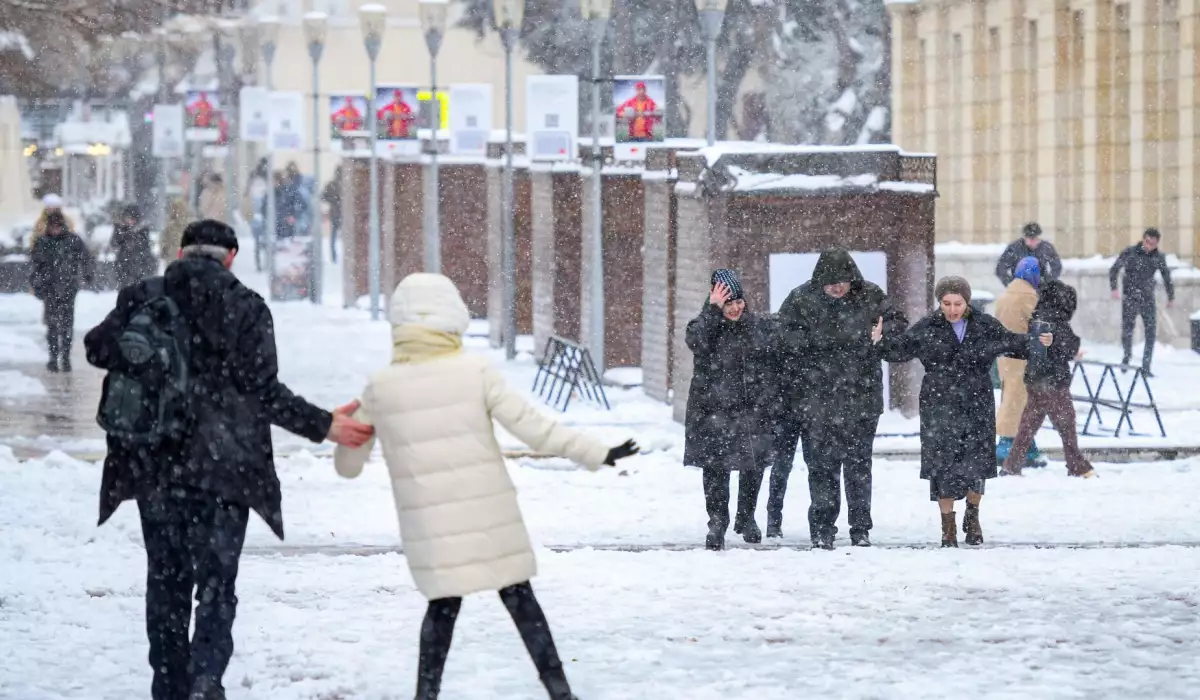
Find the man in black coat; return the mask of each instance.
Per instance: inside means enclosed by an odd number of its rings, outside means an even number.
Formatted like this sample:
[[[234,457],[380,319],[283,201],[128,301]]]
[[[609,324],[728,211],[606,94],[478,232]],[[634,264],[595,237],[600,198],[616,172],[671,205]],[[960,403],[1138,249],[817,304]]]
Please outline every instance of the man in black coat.
[[[795,382],[790,419],[803,425],[811,501],[809,512],[810,535],[814,546],[831,550],[841,502],[840,482],[844,473],[851,539],[854,546],[869,546],[873,438],[884,407],[881,338],[903,334],[908,322],[879,286],[864,280],[848,251],[836,249],[822,253],[815,267],[811,281],[793,290],[778,312],[791,376]],[[768,527],[781,524],[784,490],[796,447],[793,439],[791,446],[782,445],[772,472]]]
[[[49,357],[47,368],[50,372],[71,371],[70,355],[73,342],[74,312],[76,296],[83,285],[91,286],[94,282],[94,263],[91,255],[82,239],[69,229],[68,221],[61,211],[56,210],[47,215],[45,234],[37,239],[31,252],[31,284],[35,296],[43,302]]]
[[[232,630],[236,606],[235,583],[250,510],[257,511],[279,538],[283,538],[280,485],[274,468],[270,428],[273,424],[318,443],[325,439],[356,447],[366,441],[372,429],[348,418],[354,404],[329,413],[296,396],[279,380],[271,313],[261,297],[240,283],[229,270],[239,246],[233,230],[223,223],[207,220],[190,224],[183,235],[180,259],[169,266],[163,278],[141,282],[120,291],[114,311],[85,337],[89,362],[103,370],[115,369],[122,360],[117,342],[133,314],[159,290],[175,302],[194,335],[189,357],[191,430],[184,440],[151,448],[130,446],[109,436],[100,494],[100,524],[104,523],[124,500],[137,499],[149,567],[146,604],[153,700],[224,700],[221,680],[233,651]],[[195,635],[187,639],[193,589],[197,600]]]
[[[135,205],[130,204],[124,208],[120,218],[114,225],[110,246],[114,253],[118,289],[122,289],[143,279],[156,275],[157,265],[152,249],[149,229],[140,222],[140,209]]]
[[[1041,239],[1042,229],[1035,221],[1023,226],[1022,238],[1011,243],[1003,252],[997,263],[996,274],[1005,288],[1014,280],[1016,264],[1022,259],[1031,256],[1038,259],[1042,280],[1057,280],[1061,275],[1062,263],[1058,253],[1052,244]]]
[[[1149,228],[1144,233],[1142,242],[1124,249],[1110,269],[1110,282],[1113,298],[1122,300],[1122,325],[1123,365],[1131,361],[1133,333],[1138,316],[1142,317],[1145,339],[1142,368],[1149,376],[1155,342],[1157,313],[1155,293],[1156,284],[1155,273],[1161,274],[1168,299],[1168,309],[1174,304],[1174,288],[1166,261],[1159,248],[1161,233],[1153,228]],[[1117,291],[1118,276],[1124,268],[1123,295]]]

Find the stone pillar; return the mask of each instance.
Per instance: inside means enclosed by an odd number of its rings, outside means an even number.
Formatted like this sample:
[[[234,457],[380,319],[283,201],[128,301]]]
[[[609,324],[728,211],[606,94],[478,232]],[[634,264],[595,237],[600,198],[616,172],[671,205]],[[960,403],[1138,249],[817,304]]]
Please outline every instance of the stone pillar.
[[[346,158],[343,162],[341,188],[343,207],[342,237],[343,303],[345,307],[354,306],[358,298],[368,293],[368,218],[369,196],[369,163],[367,159],[357,158]]]
[[[1179,179],[1180,161],[1180,106],[1179,83],[1181,71],[1180,58],[1183,53],[1178,0],[1167,0],[1161,4],[1157,47],[1160,70],[1159,97],[1160,101],[1159,124],[1160,169],[1160,212],[1158,226],[1174,239],[1180,233],[1180,195],[1181,191]],[[1196,194],[1188,189],[1187,194],[1189,199]]]
[[[1198,34],[1200,27],[1200,2],[1196,0],[1180,0],[1179,11],[1180,37],[1178,94],[1180,111],[1179,120],[1179,226],[1178,253],[1181,259],[1190,260],[1193,266],[1200,265],[1200,229],[1196,215],[1195,189],[1200,185],[1200,160],[1195,153],[1200,146],[1200,122],[1197,111],[1200,88],[1200,44]]]
[[[383,257],[385,261],[381,287],[382,293],[388,300],[399,282],[409,275],[424,270],[423,207],[424,202],[423,167],[419,160],[411,159],[389,164],[389,175],[384,190],[385,194],[384,213],[392,217],[390,225],[383,226]]]
[[[1114,4],[1114,38],[1113,83],[1114,96],[1113,141],[1113,204],[1111,252],[1115,252],[1128,243],[1130,237],[1135,179],[1133,175],[1133,110],[1135,101],[1132,89],[1132,20],[1129,4]]]
[[[673,319],[675,303],[675,289],[677,200],[674,189],[679,176],[675,166],[675,152],[667,149],[649,149],[647,156],[646,171],[643,177],[645,198],[644,209],[642,332],[643,391],[652,398],[665,402],[669,401],[673,360]]]
[[[893,111],[892,130],[893,143],[916,144],[914,137],[919,133],[918,120],[923,118],[917,100],[921,91],[919,84],[925,77],[918,74],[920,41],[917,29],[919,11],[916,2],[884,2],[890,14],[892,33],[891,65],[892,85],[891,107]]]
[[[555,335],[574,341],[580,340],[580,334],[581,178],[576,168],[553,169],[547,165],[531,169],[530,181],[532,276],[532,323],[536,351],[540,354],[550,336]]]
[[[1110,0],[1097,0],[1093,15],[1084,17],[1091,29],[1085,33],[1085,53],[1083,82],[1085,109],[1085,139],[1090,146],[1085,155],[1083,189],[1087,201],[1084,211],[1085,238],[1084,252],[1111,252],[1113,238],[1114,158],[1113,140],[1115,95],[1113,80],[1115,10]]]
[[[442,273],[456,283],[473,318],[487,317],[489,278],[487,257],[488,235],[488,176],[482,161],[478,163],[460,162],[443,163],[440,168],[439,195],[443,204],[439,210],[441,226],[441,259]]]
[[[1124,241],[1128,243],[1136,238],[1135,230],[1152,225],[1159,217],[1158,201],[1159,197],[1159,157],[1158,148],[1159,126],[1159,69],[1157,57],[1157,31],[1159,0],[1145,0],[1129,3],[1130,21],[1131,143],[1132,147],[1130,192],[1131,226],[1124,234]]]

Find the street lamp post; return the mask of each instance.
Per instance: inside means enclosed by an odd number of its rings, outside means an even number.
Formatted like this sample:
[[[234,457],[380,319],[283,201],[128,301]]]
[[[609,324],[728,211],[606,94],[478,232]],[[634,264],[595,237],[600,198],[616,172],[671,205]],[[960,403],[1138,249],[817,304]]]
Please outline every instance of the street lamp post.
[[[603,374],[605,362],[605,314],[603,240],[603,192],[602,171],[603,159],[600,140],[601,100],[601,49],[611,12],[611,0],[582,0],[583,14],[589,25],[592,57],[592,142],[591,155],[592,179],[592,206],[589,241],[590,261],[588,285],[590,304],[590,351],[597,371]]]
[[[275,278],[275,265],[274,261],[275,245],[277,237],[273,150],[272,144],[268,141],[266,145],[266,198],[267,210],[263,236],[268,282],[268,298],[274,298]],[[259,28],[260,48],[264,63],[264,86],[269,94],[273,89],[273,75],[272,66],[275,55],[280,24],[280,20],[273,16],[265,16],[258,19]]]
[[[440,126],[440,103],[438,99],[437,57],[443,38],[447,20],[448,0],[420,0],[419,10],[422,29],[430,57],[431,95],[431,115],[429,149],[430,159],[428,177],[424,178],[424,263],[426,272],[437,273],[441,272],[440,237],[440,187],[438,130]]]
[[[497,23],[505,54],[505,164],[502,180],[502,260],[503,296],[503,337],[506,359],[511,360],[516,357],[517,316],[517,279],[514,198],[513,136],[513,75],[512,58],[523,24],[525,0],[502,0]]]
[[[717,94],[716,63],[716,44],[720,35],[728,0],[696,0],[697,7],[706,44],[707,72],[707,145],[714,145],[716,138],[716,116]]]
[[[320,150],[319,64],[323,51],[329,21],[327,14],[320,12],[309,12],[304,16],[303,23],[310,58],[312,62],[312,150],[314,190],[310,210],[310,235],[311,241],[310,256],[312,261],[309,271],[309,298],[312,303],[320,305],[322,296],[323,265],[322,246],[322,223],[320,214],[319,197],[321,188]]]
[[[381,253],[381,238],[378,196],[377,119],[376,110],[372,107],[368,108],[371,149],[369,187],[369,221],[368,246],[370,307],[372,320],[378,320],[380,315]],[[376,89],[376,65],[386,24],[386,7],[376,4],[367,4],[359,8],[360,26],[370,65],[369,78],[368,104],[373,104]]]

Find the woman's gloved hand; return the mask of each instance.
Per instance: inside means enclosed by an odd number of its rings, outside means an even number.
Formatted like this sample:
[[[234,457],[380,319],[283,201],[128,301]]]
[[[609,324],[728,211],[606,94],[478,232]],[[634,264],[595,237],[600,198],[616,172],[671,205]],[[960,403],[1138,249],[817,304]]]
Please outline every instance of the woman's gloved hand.
[[[603,464],[609,466],[615,466],[617,461],[637,454],[640,450],[639,446],[631,439],[619,445],[610,449]]]

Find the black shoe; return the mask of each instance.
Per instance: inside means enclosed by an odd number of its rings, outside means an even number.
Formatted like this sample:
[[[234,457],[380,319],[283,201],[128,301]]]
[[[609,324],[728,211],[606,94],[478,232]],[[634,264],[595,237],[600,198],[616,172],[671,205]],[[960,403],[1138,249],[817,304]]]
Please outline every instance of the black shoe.
[[[61,372],[71,372],[72,368],[70,360],[68,357],[64,357],[61,362],[60,366]]]
[[[783,534],[781,524],[777,523],[768,523],[765,535],[768,538],[782,538]]]
[[[542,682],[547,691],[550,700],[579,700],[572,694],[564,672],[560,669],[556,671],[546,674],[541,677]]]
[[[46,368],[50,373],[58,373],[59,371],[58,362],[54,359],[52,359],[47,363]]]
[[[225,691],[219,680],[208,677],[198,677],[193,683],[191,691],[188,696],[188,700],[226,700]]]
[[[850,535],[851,537],[851,545],[857,547],[870,547],[872,546],[870,541],[868,532],[864,531],[860,532],[851,531]]]
[[[1147,368],[1142,370],[1142,373],[1144,377],[1149,378],[1153,378],[1156,376]]]
[[[754,520],[751,520],[745,524],[741,533],[745,542],[751,544],[759,544],[762,540],[762,532]]]
[[[744,534],[746,526],[744,521],[743,521],[740,516],[734,519],[733,532],[736,534]]]
[[[714,551],[722,551],[725,547],[725,528],[717,525],[710,525],[709,531],[706,537],[705,546],[707,550]]]
[[[834,536],[831,532],[827,534],[823,534],[812,537],[812,544],[814,549],[820,549],[830,551],[835,550]]]

